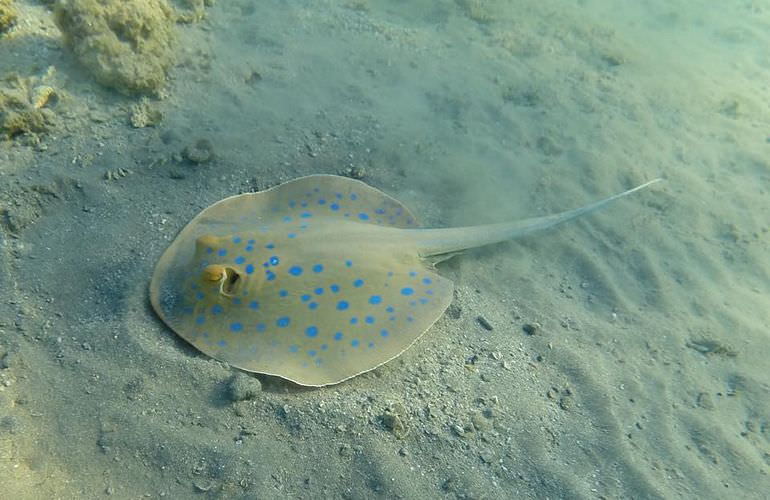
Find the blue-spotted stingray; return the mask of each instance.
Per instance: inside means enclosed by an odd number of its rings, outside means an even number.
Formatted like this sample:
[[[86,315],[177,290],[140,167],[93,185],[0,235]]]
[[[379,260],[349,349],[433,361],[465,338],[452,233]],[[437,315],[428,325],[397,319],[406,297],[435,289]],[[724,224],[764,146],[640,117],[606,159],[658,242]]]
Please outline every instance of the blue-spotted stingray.
[[[657,179],[584,207],[544,217],[477,226],[439,229],[420,229],[413,214],[401,202],[357,180],[329,175],[315,175],[299,178],[261,192],[243,194],[223,199],[200,212],[179,234],[157,263],[150,287],[151,302],[158,315],[181,337],[205,354],[246,371],[278,376],[308,387],[335,384],[378,367],[405,351],[444,313],[453,298],[453,283],[437,273],[434,264],[460,251],[515,238],[583,215],[654,183]]]

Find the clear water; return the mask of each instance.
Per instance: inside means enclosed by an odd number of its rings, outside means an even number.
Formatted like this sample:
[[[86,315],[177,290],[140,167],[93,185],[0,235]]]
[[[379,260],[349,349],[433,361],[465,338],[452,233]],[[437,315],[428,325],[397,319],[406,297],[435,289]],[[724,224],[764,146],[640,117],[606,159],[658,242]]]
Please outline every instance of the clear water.
[[[198,7],[204,18],[166,25],[176,39],[170,51],[175,60],[155,95],[124,95],[95,81],[93,63],[108,66],[116,60],[80,58],[65,44],[46,1],[16,0],[17,22],[0,37],[0,491],[10,498],[621,498],[760,498],[770,487],[770,351],[770,236],[770,6],[761,1],[366,1],[285,2],[225,1]],[[443,227],[539,216],[581,205],[660,176],[665,182],[552,232],[465,253],[439,265],[439,272],[454,281],[457,294],[448,312],[404,354],[374,371],[329,388],[307,390],[273,377],[244,374],[199,353],[162,324],[148,304],[148,283],[156,261],[180,228],[205,207],[229,195],[262,189],[311,172],[353,175],[406,203],[426,226]],[[138,10],[162,20],[157,2],[135,0],[118,26],[135,28]]]

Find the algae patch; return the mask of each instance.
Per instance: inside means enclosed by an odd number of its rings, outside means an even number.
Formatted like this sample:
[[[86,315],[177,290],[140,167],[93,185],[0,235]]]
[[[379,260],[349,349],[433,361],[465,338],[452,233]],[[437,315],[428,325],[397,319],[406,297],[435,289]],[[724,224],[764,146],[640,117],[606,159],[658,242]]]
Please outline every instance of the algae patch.
[[[16,20],[17,15],[15,9],[12,5],[13,0],[0,0],[0,34],[6,31],[12,27]]]
[[[174,48],[174,29],[175,18],[173,10],[165,0],[134,0],[130,2],[119,0],[62,0],[55,7],[54,18],[63,35],[65,44],[69,47],[83,66],[87,68],[100,83],[126,94],[157,94],[165,83],[167,71],[173,62]]]
[[[31,77],[23,78],[16,74],[11,74],[0,79],[0,133],[10,138],[25,134],[39,134],[47,131],[55,124],[55,114],[52,108],[58,103],[58,93],[48,82],[52,80],[55,71],[52,66],[42,77]]]

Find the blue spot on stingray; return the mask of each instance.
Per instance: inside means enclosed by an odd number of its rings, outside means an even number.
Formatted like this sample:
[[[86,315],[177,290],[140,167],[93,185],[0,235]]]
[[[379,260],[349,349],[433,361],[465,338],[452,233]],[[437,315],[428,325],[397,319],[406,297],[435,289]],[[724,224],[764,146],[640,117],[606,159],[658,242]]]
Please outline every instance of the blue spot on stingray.
[[[247,242],[248,245],[252,245],[255,244],[255,240],[253,239],[249,239]]]
[[[279,292],[279,296],[281,297],[285,297],[288,296],[288,291],[284,289],[281,289]]]
[[[371,340],[368,344],[368,348],[373,348],[375,346],[374,342],[371,342]]]
[[[352,267],[353,263],[351,260],[346,260],[345,263],[346,267]]]
[[[369,315],[365,317],[365,322],[368,324],[372,324],[375,322],[375,318],[373,316]]]
[[[350,194],[350,199],[352,200],[356,200],[358,198],[357,194],[353,193]]]
[[[373,305],[375,305],[380,304],[382,300],[381,296],[377,295],[372,295],[369,299],[369,303]]]
[[[290,318],[285,316],[277,319],[276,324],[279,327],[284,328],[288,326],[290,322]]]
[[[289,352],[294,353],[298,352],[299,348],[297,345],[291,345],[289,348]]]
[[[387,329],[383,329],[380,331],[380,335],[383,337],[387,337],[389,334],[388,330]]]
[[[338,211],[340,207],[339,204],[335,203],[333,203],[329,206],[332,211]]]
[[[264,247],[267,249],[271,249],[275,248],[275,245],[273,243],[269,243]]]
[[[429,278],[425,278],[422,280],[423,284],[428,285],[432,283],[432,280]]]
[[[419,299],[419,301],[421,304],[425,304],[428,303],[428,299],[424,297],[423,297]]]
[[[206,253],[209,254],[213,253],[213,249],[209,247],[207,248],[206,249]]]
[[[227,250],[225,249],[219,249],[217,253],[217,255],[221,256],[225,256],[227,254]]]
[[[221,313],[224,309],[218,304],[214,304],[214,305],[211,309],[211,314],[217,314]]]
[[[304,211],[306,212],[302,212],[300,216],[303,218],[308,218],[312,217],[312,213],[308,211]]]
[[[363,212],[358,214],[359,219],[363,220],[367,220],[369,219],[369,215]]]
[[[426,289],[426,294],[429,295],[433,295],[433,291],[432,289],[428,289],[427,291]]]
[[[410,271],[409,274],[410,277],[415,277],[417,274],[418,273],[414,271]]]
[[[266,330],[266,326],[265,323],[259,322],[261,323],[257,323],[256,327],[256,331],[259,332],[263,332]]]
[[[313,272],[318,273],[322,272],[324,268],[325,267],[321,264],[315,264],[312,268]]]
[[[342,332],[336,332],[333,338],[334,338],[335,341],[338,341],[342,339],[343,337],[343,336]]]
[[[319,199],[318,202],[319,205],[324,205],[326,204],[326,200],[324,199]]]
[[[359,287],[363,286],[364,282],[362,279],[357,279],[353,282],[353,286],[355,287]]]
[[[301,266],[295,266],[297,265],[293,266],[289,269],[289,273],[294,276],[299,276],[302,274],[303,270]]]
[[[233,304],[236,305],[240,305],[241,303],[241,299],[237,297],[236,297],[232,299]]]
[[[198,300],[202,300],[205,298],[205,294],[204,293],[199,291],[200,292],[196,292],[196,299]]]
[[[289,207],[294,208],[296,206],[296,202],[292,200],[293,201],[289,201]]]
[[[323,288],[319,287],[315,289],[314,292],[317,295],[322,295],[324,291]]]
[[[322,351],[326,351],[328,348],[328,344],[321,344],[320,348]]]
[[[340,193],[335,193],[335,197],[338,199],[342,199],[343,195]]]
[[[357,324],[358,322],[358,318],[356,317],[352,317],[350,320],[350,324]]]
[[[307,294],[303,294],[301,297],[301,300],[304,302],[306,302],[310,300],[311,299],[311,295]]]
[[[248,305],[249,308],[253,310],[257,310],[259,307],[259,303],[256,301],[251,301]]]
[[[230,330],[233,332],[238,332],[242,331],[243,327],[242,323],[238,322],[234,322],[230,324]]]
[[[351,346],[354,347],[358,347],[360,342],[359,341],[358,339],[355,339],[351,341]]]
[[[401,289],[401,294],[405,296],[409,296],[413,294],[414,293],[414,289],[410,287],[405,287]]]
[[[316,326],[312,325],[306,328],[305,333],[307,337],[313,338],[317,336],[318,334],[318,329]]]
[[[379,208],[375,210],[375,213],[381,215],[385,213],[385,210],[381,208]]]
[[[228,343],[224,340],[221,340],[217,342],[217,345],[221,347],[225,347],[227,344]]]
[[[249,244],[243,249],[247,252],[249,252],[253,251],[254,248],[253,245]]]
[[[318,353],[314,350],[308,350],[307,353],[309,356],[313,357]]]
[[[308,304],[309,309],[313,310],[317,309],[318,305],[318,303],[314,302],[312,302]]]
[[[272,271],[267,271],[266,273],[266,277],[267,281],[271,281],[275,280],[276,276]]]
[[[245,272],[248,274],[252,274],[254,272],[254,268],[253,264],[248,264],[245,268]]]
[[[389,278],[393,276],[395,274],[391,271],[390,270],[387,274],[387,278],[388,276]]]
[[[292,218],[289,216],[284,216],[282,220],[285,222],[291,222]]]
[[[196,317],[196,324],[200,325],[204,323],[205,321],[205,316],[201,315]]]
[[[288,233],[287,236],[290,239],[292,239],[296,237],[296,233]]]
[[[339,310],[344,310],[348,309],[349,305],[348,301],[342,300],[338,302],[336,308]]]
[[[333,285],[330,285],[330,290],[334,293],[338,293],[340,289],[339,285],[335,284],[331,284]]]
[[[386,310],[388,313],[392,313],[394,312],[394,308],[392,306],[388,306],[386,309]]]
[[[271,256],[269,260],[270,265],[274,266],[278,265],[280,261],[278,257],[276,256]]]
[[[237,236],[235,236],[232,238],[232,242],[235,244],[239,244],[242,240],[241,237]]]

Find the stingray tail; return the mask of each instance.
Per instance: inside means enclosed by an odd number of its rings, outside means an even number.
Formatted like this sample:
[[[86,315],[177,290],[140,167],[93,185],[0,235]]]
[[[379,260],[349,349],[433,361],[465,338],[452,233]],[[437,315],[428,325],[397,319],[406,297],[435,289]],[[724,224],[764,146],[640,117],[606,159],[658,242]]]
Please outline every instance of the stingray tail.
[[[552,215],[502,223],[453,228],[437,229],[424,229],[415,231],[417,247],[421,257],[431,257],[457,253],[465,249],[487,245],[516,238],[560,224],[586,214],[593,212],[618,199],[624,197],[662,180],[657,178],[633,188],[588,205],[571,210]]]

